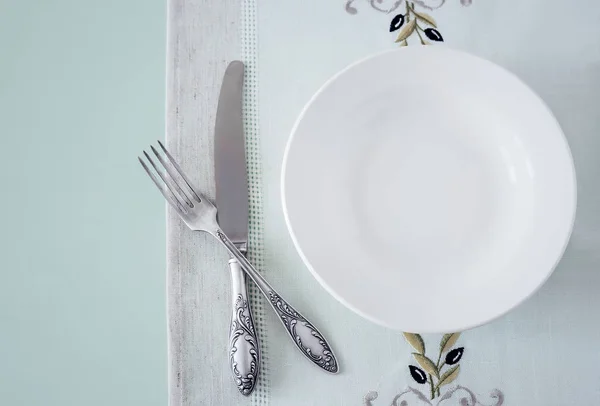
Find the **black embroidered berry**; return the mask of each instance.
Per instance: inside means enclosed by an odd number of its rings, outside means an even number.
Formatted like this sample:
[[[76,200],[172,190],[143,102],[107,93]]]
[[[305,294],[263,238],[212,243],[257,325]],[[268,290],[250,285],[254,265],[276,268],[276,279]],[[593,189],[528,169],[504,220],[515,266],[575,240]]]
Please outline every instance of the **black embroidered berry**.
[[[397,14],[393,19],[390,24],[389,32],[393,32],[401,28],[403,25],[405,21],[405,16],[402,14]]]
[[[440,32],[437,30],[433,28],[426,28],[424,31],[425,34],[430,40],[438,42],[443,42],[443,38]]]
[[[459,362],[463,355],[464,351],[464,347],[460,347],[452,350],[447,354],[445,360],[446,364],[451,365],[453,365]]]
[[[422,384],[426,383],[427,381],[427,377],[425,372],[419,368],[415,366],[411,365],[409,365],[409,369],[412,377],[417,383]]]

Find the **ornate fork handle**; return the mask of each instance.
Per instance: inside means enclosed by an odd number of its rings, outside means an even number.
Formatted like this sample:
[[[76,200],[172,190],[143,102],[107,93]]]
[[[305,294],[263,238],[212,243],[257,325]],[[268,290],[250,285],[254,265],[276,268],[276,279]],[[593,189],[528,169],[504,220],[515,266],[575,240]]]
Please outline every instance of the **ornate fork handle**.
[[[232,310],[231,325],[229,339],[229,363],[232,374],[237,387],[241,394],[247,396],[251,394],[256,384],[260,365],[260,353],[257,335],[248,298],[245,275],[241,269],[239,262],[235,259],[230,259],[229,264],[231,273],[232,287]]]
[[[221,230],[218,230],[213,233],[223,244],[234,258],[238,261],[241,267],[256,284],[261,292],[268,300],[274,310],[297,348],[313,363],[324,370],[331,373],[337,373],[339,369],[338,361],[326,340],[316,327],[283,299],[256,270],[252,265]]]

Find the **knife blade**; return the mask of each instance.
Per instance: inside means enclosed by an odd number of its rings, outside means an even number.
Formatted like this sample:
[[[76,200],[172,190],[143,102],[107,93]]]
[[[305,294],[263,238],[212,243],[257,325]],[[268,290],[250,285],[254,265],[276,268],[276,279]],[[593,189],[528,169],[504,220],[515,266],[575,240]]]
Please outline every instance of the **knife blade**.
[[[244,65],[239,61],[233,61],[227,67],[224,76],[217,109],[214,144],[216,195],[216,203],[218,211],[218,221],[221,229],[244,255],[247,251],[248,235],[248,193],[245,151],[245,139],[243,129],[243,87]],[[251,394],[256,384],[260,365],[260,354],[258,340],[247,293],[245,274],[242,270],[238,261],[232,258],[229,262],[232,285],[232,312],[229,339],[229,364],[233,379],[240,393],[247,396]]]
[[[228,66],[225,73],[220,93],[217,111],[215,129],[215,155],[216,203],[218,211],[219,224],[223,232],[244,252],[248,237],[248,195],[245,150],[245,141],[243,129],[243,116],[242,107],[244,64],[239,61],[233,61]]]

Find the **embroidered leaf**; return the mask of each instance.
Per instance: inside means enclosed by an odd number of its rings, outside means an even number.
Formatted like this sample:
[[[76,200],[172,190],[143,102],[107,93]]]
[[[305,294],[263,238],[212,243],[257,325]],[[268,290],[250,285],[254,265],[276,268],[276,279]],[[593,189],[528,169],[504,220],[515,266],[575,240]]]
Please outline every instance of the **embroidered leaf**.
[[[445,334],[442,339],[440,343],[440,351],[442,354],[449,350],[456,342],[458,339],[461,333],[452,333],[448,334]]]
[[[440,388],[441,386],[450,384],[451,383],[456,379],[458,375],[460,370],[460,366],[458,365],[454,367],[445,372],[441,377],[438,384],[437,385],[436,390]]]
[[[462,357],[464,352],[464,347],[462,347],[454,349],[447,354],[445,359],[445,363],[449,365],[454,365],[458,363]]]
[[[412,365],[409,365],[409,369],[412,377],[417,383],[422,384],[423,384],[427,382],[427,377],[424,371],[417,367]]]
[[[414,31],[416,27],[416,19],[409,22],[403,27],[398,36],[395,42],[400,42],[407,39]]]
[[[401,28],[405,21],[405,16],[402,14],[397,14],[393,19],[390,24],[390,29],[388,31],[393,32]]]
[[[351,5],[355,1],[353,0],[348,0],[345,7],[346,11],[347,12],[352,15],[356,15],[357,13],[357,9]]]
[[[364,398],[364,403],[365,401],[367,406],[372,406],[372,401],[377,399],[378,397],[378,392],[374,391],[371,391],[365,395]]]
[[[428,373],[437,377],[438,378],[440,378],[438,370],[435,364],[435,363],[425,356],[421,354],[415,353],[413,353],[413,355],[416,360],[421,367]]]
[[[413,14],[420,20],[436,28],[437,28],[437,25],[435,20],[429,15],[424,13],[416,12],[413,8],[412,10]]]
[[[443,42],[443,38],[440,32],[437,30],[433,28],[428,28],[424,30],[425,35],[430,39],[430,40],[438,42]]]
[[[424,342],[422,338],[419,334],[407,333],[403,333],[404,336],[407,341],[417,352],[421,354],[425,354],[425,346]]]
[[[407,40],[405,40],[401,42],[400,45],[401,47],[406,46],[408,45]]]

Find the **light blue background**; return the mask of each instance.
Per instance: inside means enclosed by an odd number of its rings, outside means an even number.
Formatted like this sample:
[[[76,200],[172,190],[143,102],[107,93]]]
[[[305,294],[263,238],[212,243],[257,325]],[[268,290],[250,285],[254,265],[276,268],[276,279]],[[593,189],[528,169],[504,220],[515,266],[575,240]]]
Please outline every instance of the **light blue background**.
[[[135,159],[142,149],[155,140],[164,137],[165,3],[153,0],[0,0],[0,100],[1,150],[0,166],[2,194],[0,201],[2,262],[0,285],[0,404],[9,406],[30,405],[166,405],[167,387],[164,202]]]

